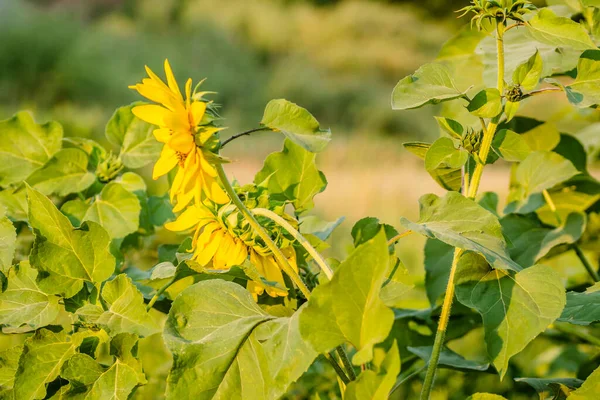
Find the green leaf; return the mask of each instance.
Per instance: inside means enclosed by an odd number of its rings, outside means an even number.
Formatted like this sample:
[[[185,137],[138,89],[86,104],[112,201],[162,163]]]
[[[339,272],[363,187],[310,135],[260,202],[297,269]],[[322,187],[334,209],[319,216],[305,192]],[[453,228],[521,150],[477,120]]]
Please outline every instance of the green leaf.
[[[513,74],[513,83],[519,85],[526,90],[532,90],[536,88],[541,78],[543,67],[542,59],[538,50],[536,50],[535,54],[525,62],[516,68]]]
[[[536,265],[516,273],[508,272],[490,268],[489,264],[481,257],[473,253],[466,253],[460,258],[456,274],[456,295],[458,300],[466,306],[477,310],[482,315],[488,354],[502,379],[507,371],[509,359],[523,350],[528,343],[541,333],[560,316],[566,302],[565,293],[560,276],[549,267],[541,265]]]
[[[580,50],[595,49],[596,47],[584,28],[581,24],[575,22],[568,18],[558,16],[551,10],[547,8],[542,8],[529,22],[526,26],[528,34],[537,41],[559,47],[568,47]]]
[[[481,91],[476,94],[467,106],[467,110],[474,115],[483,118],[494,118],[502,112],[502,94],[495,88],[489,88]]]
[[[174,356],[174,363],[168,378],[166,398],[223,399],[234,398],[248,400],[276,399],[283,395],[288,386],[305,372],[317,355],[301,337],[298,328],[298,315],[303,313],[303,307],[291,317],[277,318],[267,313],[256,304],[248,291],[236,284],[220,280],[209,280],[200,282],[184,290],[173,303],[164,330],[165,342]]]
[[[385,234],[382,229],[375,237],[358,246],[345,261],[340,264],[331,280],[318,286],[314,290],[306,308],[300,317],[300,327],[303,338],[312,344],[313,348],[320,353],[328,351],[345,342],[349,342],[358,350],[352,360],[355,365],[364,364],[373,358],[373,346],[386,338],[392,326],[394,319],[393,311],[386,307],[378,296],[388,268],[389,258]]]
[[[333,232],[345,219],[345,217],[341,217],[336,220],[331,222],[325,221],[316,216],[304,216],[299,219],[299,225],[300,233],[305,234],[310,234],[314,235],[320,239],[324,241],[328,239]]]
[[[403,143],[403,145],[406,149],[407,150],[413,154],[424,160],[427,152],[431,146],[431,144],[422,142],[405,142],[407,143]]]
[[[430,147],[425,156],[425,168],[435,181],[446,190],[459,191],[462,185],[462,179],[461,168],[468,161],[469,154],[465,149],[456,149],[453,141],[449,138],[442,137],[437,139]]]
[[[152,317],[146,311],[143,297],[131,280],[126,274],[119,274],[113,279],[107,282],[102,289],[102,297],[108,308],[97,320],[97,324],[104,326],[113,335],[126,332],[133,333],[142,337],[151,335],[159,331],[159,327]]]
[[[448,279],[453,258],[454,252],[454,247],[435,239],[428,238],[425,244],[424,250],[425,278],[425,287],[429,301],[432,306],[436,304],[437,299],[446,291]]]
[[[507,161],[514,162],[523,161],[532,151],[528,144],[521,135],[509,130],[504,129],[497,132],[494,137],[492,144],[492,148],[497,155]]]
[[[20,112],[11,118],[0,122],[0,187],[5,187],[12,184],[22,182],[35,170],[43,166],[61,147],[63,132],[61,125],[55,122],[51,122],[41,125],[36,124],[30,114],[26,112]]]
[[[600,391],[600,366],[590,374],[580,387],[569,395],[568,400],[590,400],[595,399]]]
[[[503,232],[512,244],[509,250],[512,258],[523,267],[526,268],[532,265],[548,254],[556,246],[575,243],[581,236],[585,229],[586,222],[585,215],[580,213],[570,213],[562,225],[554,229],[543,226],[535,215],[530,215],[510,214],[504,217],[500,221],[503,228]]]
[[[93,384],[104,372],[104,368],[95,360],[87,354],[76,353],[63,364],[60,374],[61,378],[68,380],[73,386],[85,386]]]
[[[496,394],[486,393],[475,393],[467,398],[466,400],[508,400],[504,397]]]
[[[295,104],[284,99],[278,99],[269,101],[265,109],[261,124],[275,131],[280,131],[290,140],[299,146],[310,152],[318,152],[323,150],[327,145],[331,139],[331,131],[321,129],[319,123],[309,111]]]
[[[489,368],[489,363],[481,363],[468,360],[448,348],[444,347],[441,351],[438,363],[441,366],[465,372],[472,371],[487,371]],[[407,349],[414,354],[426,362],[430,361],[433,348],[433,346],[423,346],[413,347],[409,346]]]
[[[365,217],[356,222],[351,231],[354,247],[357,247],[378,235],[383,227],[387,241],[399,234],[398,231],[391,225],[381,223],[378,218],[370,217]],[[393,250],[393,245],[390,246]]]
[[[0,210],[4,205],[6,214],[12,221],[28,221],[27,213],[27,201],[25,193],[25,186],[19,186],[6,189],[0,191]]]
[[[105,132],[107,138],[110,143],[121,148],[120,155],[121,160],[126,167],[131,168],[140,168],[158,159],[162,146],[153,136],[154,126],[141,120],[133,115],[131,109],[141,103],[134,103],[130,105],[118,108],[113,115],[107,124]]]
[[[579,60],[577,70],[577,77],[573,83],[566,87],[572,91],[567,95],[570,102],[579,107],[590,107],[600,104],[600,91],[598,88],[600,85],[600,50],[588,50],[583,53]]]
[[[123,400],[127,400],[135,387],[140,383],[137,371],[127,364],[118,360],[95,381],[85,399],[88,400],[102,400],[106,399]]]
[[[23,261],[17,266],[12,267],[8,273],[8,284],[6,290],[0,294],[0,325],[4,325],[15,328],[19,328],[23,325],[27,325],[33,330],[47,325],[53,322],[58,315],[61,308],[59,304],[59,297],[52,295],[48,295],[39,289],[36,283],[37,271],[31,267],[27,261]]]
[[[110,238],[107,232],[99,225],[93,222],[88,222],[79,229],[74,229],[66,216],[59,212],[48,198],[39,192],[28,187],[27,191],[29,212],[29,221],[35,233],[35,239],[30,257],[31,265],[41,272],[38,276],[38,285],[40,289],[49,294],[61,294],[68,298],[74,295],[83,287],[84,282],[100,283],[112,275],[115,265],[115,260],[109,250]]]
[[[506,122],[508,122],[512,120],[515,116],[519,108],[520,104],[520,102],[512,102],[507,100],[505,104],[504,112],[506,116]]]
[[[34,172],[27,180],[30,185],[45,195],[56,194],[60,196],[65,196],[71,193],[76,193],[85,190],[95,182],[96,178],[92,172],[88,172],[88,155],[82,150],[75,148],[67,148],[59,151],[40,169]]]
[[[46,329],[41,329],[25,341],[23,353],[19,361],[19,367],[15,376],[14,389],[14,399],[43,399],[46,395],[46,384],[57,378],[63,365],[76,351],[85,337],[90,335],[86,332],[78,333],[69,336],[63,331],[56,333]]]
[[[546,204],[536,210],[536,213],[542,222],[549,225],[555,226],[559,225],[556,214],[558,214],[563,222],[566,219],[570,213],[583,213],[600,199],[600,194],[594,194],[592,195],[577,191],[570,188],[561,188],[561,190],[551,192],[551,198],[556,207],[556,213]]]
[[[417,224],[402,217],[400,223],[407,228],[430,238],[435,238],[452,246],[481,253],[495,268],[514,270],[518,271],[522,269],[518,264],[511,260],[502,233],[502,229],[497,217],[474,201],[455,192],[449,192],[443,197],[439,197],[433,194],[428,194],[421,197],[419,201],[420,205],[420,218]]]
[[[549,151],[554,149],[559,143],[561,139],[561,135],[560,133],[554,124],[548,122],[540,124],[520,135],[526,142],[532,151]]]
[[[590,287],[584,292],[567,292],[567,302],[559,321],[567,322],[578,325],[589,325],[600,320],[600,284],[596,283],[594,286]]]
[[[552,378],[548,379],[530,378],[516,378],[515,381],[525,383],[529,385],[537,391],[541,399],[546,399],[550,398],[555,399],[560,399],[556,396],[563,394],[559,392],[563,387],[567,387],[569,389],[574,389],[580,387],[583,381],[573,378]]]
[[[447,67],[439,63],[432,63],[421,66],[415,73],[400,80],[394,89],[392,95],[392,108],[396,110],[402,110],[418,108],[428,104],[437,104],[441,102],[456,99],[464,95],[464,93],[457,89],[453,80]]]
[[[19,360],[23,350],[22,344],[6,349],[0,352],[0,398],[4,398],[13,387],[15,375],[17,371]],[[12,396],[7,396],[8,398],[12,398]]]
[[[510,202],[514,201],[523,202],[530,196],[534,194],[543,192],[543,190],[549,189],[579,173],[572,163],[567,159],[556,153],[548,151],[535,151],[528,155],[526,159],[522,161],[516,169],[513,180],[511,178],[511,191],[508,201]]]
[[[293,204],[297,214],[307,211],[314,207],[313,199],[315,195],[323,191],[327,185],[327,181],[323,173],[316,168],[315,161],[315,154],[308,151],[286,138],[283,150],[269,155],[266,159],[263,168],[257,174],[254,181],[257,185],[266,185],[271,195],[279,196],[283,199],[289,201]]]
[[[12,222],[5,216],[4,216],[0,205],[0,272],[6,273],[11,266],[14,257],[17,237],[15,228]]]
[[[113,239],[126,237],[129,234],[137,231],[139,226],[139,217],[141,209],[140,203],[136,195],[128,191],[120,183],[112,182],[103,187],[101,192],[95,199],[87,211],[84,216],[83,221],[92,221],[101,225],[110,235]]]
[[[442,130],[450,135],[450,136],[460,140],[462,137],[464,130],[463,126],[459,122],[449,118],[441,117],[435,117],[435,118],[439,126]]]
[[[381,354],[377,358],[377,354],[372,365],[373,369],[367,369],[360,374],[357,380],[350,382],[346,388],[344,395],[344,400],[387,400],[390,392],[396,382],[396,378],[400,372],[401,363],[397,344],[395,340],[394,343],[385,356]],[[381,352],[383,349],[376,349]]]

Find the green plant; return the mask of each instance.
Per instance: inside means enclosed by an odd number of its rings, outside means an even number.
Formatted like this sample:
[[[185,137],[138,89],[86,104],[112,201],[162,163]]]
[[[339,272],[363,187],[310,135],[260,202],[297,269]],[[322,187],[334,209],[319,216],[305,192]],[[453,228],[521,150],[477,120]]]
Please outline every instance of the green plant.
[[[401,220],[403,232],[374,218],[363,218],[352,227],[353,247],[344,261],[323,257],[328,238],[342,220],[326,222],[311,214],[315,196],[324,190],[328,181],[315,164],[316,154],[325,150],[332,136],[307,110],[284,99],[270,100],[257,127],[223,138],[222,116],[208,93],[188,80],[182,91],[166,61],[164,82],[148,68],[148,78],[131,87],[152,102],[119,107],[105,128],[110,150],[86,138],[64,138],[60,123],[37,124],[27,112],[0,122],[0,323],[2,330],[0,397],[17,399],[234,398],[252,399],[307,398],[382,399],[412,395],[408,383],[422,382],[421,399],[430,399],[439,367],[468,373],[489,384],[485,389],[464,384],[452,398],[492,399],[523,398],[536,390],[541,398],[594,399],[600,388],[598,361],[598,267],[591,256],[598,256],[600,183],[590,174],[588,165],[594,158],[594,136],[562,134],[552,123],[519,115],[529,102],[552,95],[564,97],[592,123],[598,120],[600,53],[593,42],[596,10],[591,4],[575,11],[585,16],[582,24],[522,1],[477,1],[464,12],[473,13],[475,30],[464,30],[445,45],[438,59],[398,82],[392,96],[393,108],[403,110],[444,102],[445,117],[436,117],[442,136],[432,143],[410,142],[405,148],[423,159],[427,171],[448,193],[421,197],[419,221]],[[282,151],[269,155],[252,183],[231,182],[226,172],[228,142],[281,132],[285,139]],[[396,244],[411,234],[426,236],[424,288],[431,307],[410,309],[406,300],[416,284],[396,252]],[[527,376],[519,356],[535,354],[537,343],[576,365],[565,377],[547,371]],[[511,163],[510,191],[502,213],[495,192],[478,193],[488,164]],[[468,360],[451,343],[481,331],[486,359]],[[170,191],[161,195],[150,194],[139,170],[154,163],[153,178],[167,177]],[[578,272],[572,275],[553,261],[569,257]],[[491,72],[497,79],[494,88],[484,83]]]

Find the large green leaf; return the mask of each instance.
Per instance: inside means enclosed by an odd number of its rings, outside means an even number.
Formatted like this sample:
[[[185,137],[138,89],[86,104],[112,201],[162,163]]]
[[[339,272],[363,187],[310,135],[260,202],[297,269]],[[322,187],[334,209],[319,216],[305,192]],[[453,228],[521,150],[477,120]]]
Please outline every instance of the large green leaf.
[[[18,345],[4,350],[0,352],[0,398],[7,398],[12,399],[13,397],[10,391],[13,388],[15,375],[17,371],[19,360],[23,350],[23,345]]]
[[[294,206],[297,213],[301,213],[310,209],[314,206],[313,199],[315,195],[323,191],[327,185],[327,181],[323,173],[316,168],[315,161],[315,154],[308,151],[286,138],[283,150],[269,155],[266,159],[263,167],[257,174],[254,180],[255,184],[262,184],[267,186],[271,195],[275,195],[291,202]]]
[[[511,257],[524,268],[529,267],[548,254],[554,247],[565,244],[571,244],[579,240],[585,229],[586,222],[585,215],[578,213],[570,213],[562,225],[554,229],[544,226],[534,214],[523,215],[519,214],[510,214],[504,217],[500,220],[504,233],[511,243],[509,250]]]
[[[536,265],[516,273],[492,269],[482,257],[473,253],[466,253],[460,259],[456,274],[456,297],[465,306],[476,309],[482,316],[488,353],[501,378],[505,376],[510,358],[523,350],[525,346],[559,317],[565,305],[566,299],[560,276],[549,267],[541,265]]]
[[[138,230],[141,207],[137,196],[124,188],[123,184],[112,182],[103,187],[101,192],[95,199],[83,217],[83,221],[92,221],[98,223],[108,232],[113,239],[122,238]]]
[[[596,283],[595,285],[589,288],[584,292],[567,292],[567,302],[560,318],[560,321],[568,322],[573,324],[582,325],[588,325],[595,322],[600,321],[600,284]]]
[[[492,145],[493,151],[500,157],[509,162],[514,162],[523,161],[532,151],[526,140],[520,135],[510,130],[502,129],[495,134]]]
[[[581,24],[575,22],[568,18],[558,16],[551,10],[547,8],[543,8],[532,18],[526,26],[528,34],[534,39],[540,42],[559,47],[568,47],[580,50],[594,49],[596,46],[590,38],[585,29]]]
[[[30,258],[31,265],[41,272],[38,276],[38,285],[40,289],[49,294],[62,294],[66,297],[70,297],[76,294],[83,286],[84,282],[99,283],[107,279],[114,272],[115,260],[109,250],[110,238],[107,232],[99,225],[93,222],[87,222],[79,229],[74,229],[66,216],[61,213],[48,198],[39,192],[28,187],[27,191],[29,212],[29,221],[35,233],[35,239]]]
[[[364,371],[359,375],[358,379],[349,383],[344,394],[344,400],[387,400],[390,392],[396,381],[396,377],[400,372],[401,362],[397,344],[394,340],[393,345],[385,355],[381,354],[375,354],[375,358],[372,364],[372,368]]]
[[[5,216],[3,214],[2,206],[0,206],[0,272],[6,273],[12,264],[15,251],[16,241],[16,231],[14,226],[10,220]]]
[[[434,305],[439,297],[446,291],[449,274],[454,252],[454,247],[435,239],[428,238],[425,244],[424,250],[425,278],[425,287],[430,304]]]
[[[41,125],[36,124],[30,114],[26,112],[21,112],[9,119],[0,122],[0,187],[5,187],[11,184],[18,183],[24,180],[35,170],[43,166],[61,147],[61,141],[63,134],[62,126],[54,121]]]
[[[401,217],[401,224],[407,228],[430,238],[435,238],[452,246],[481,253],[495,268],[517,270],[523,269],[510,258],[502,233],[502,229],[497,217],[474,201],[455,192],[449,192],[443,197],[439,197],[433,194],[428,194],[421,197],[419,201],[420,205],[420,218],[417,224]]]
[[[88,155],[82,150],[75,148],[68,148],[58,151],[44,166],[33,173],[27,180],[30,185],[45,195],[56,194],[60,196],[65,196],[71,193],[81,192],[86,189],[94,183],[96,178],[94,174],[88,171]]]
[[[86,332],[73,334],[69,336],[63,331],[56,333],[46,329],[41,329],[25,341],[23,353],[19,361],[19,367],[15,376],[14,389],[14,399],[43,399],[46,395],[46,384],[57,378],[63,365],[76,351],[85,337],[90,335]]]
[[[331,130],[327,130],[321,129],[319,123],[312,114],[305,109],[295,104],[284,99],[276,99],[269,102],[265,109],[261,124],[273,130],[282,132],[287,138],[308,151],[313,152],[318,152],[323,150],[327,145],[331,139]]]
[[[256,304],[249,292],[239,285],[221,280],[210,280],[200,282],[184,290],[174,301],[165,326],[164,334],[165,342],[175,358],[167,383],[167,398],[222,399],[246,399],[250,400],[277,399],[283,394],[289,385],[303,374],[317,355],[301,337],[298,326],[298,314],[303,313],[302,308],[292,316],[277,318],[267,313]]]
[[[389,257],[386,237],[383,228],[375,237],[358,246],[337,269],[331,281],[319,285],[313,292],[306,308],[300,317],[300,326],[303,337],[320,353],[326,352],[345,342],[351,343],[358,351],[351,360],[357,365],[370,361],[373,356],[373,346],[386,338],[392,326],[394,318],[393,311],[385,306],[379,296],[382,284],[388,269]]]
[[[430,147],[425,156],[425,167],[434,180],[447,190],[459,191],[462,184],[462,179],[461,168],[468,161],[469,153],[463,149],[457,149],[451,139],[446,137],[440,137]]]
[[[8,284],[6,290],[0,294],[0,325],[6,325],[17,329],[23,325],[27,325],[32,329],[36,329],[47,325],[53,322],[56,318],[61,308],[59,304],[59,297],[53,295],[49,295],[40,290],[36,283],[37,271],[31,267],[27,261],[23,261],[17,266],[12,267],[8,273]]]
[[[567,87],[567,92],[569,100],[578,107],[588,107],[600,104],[600,74],[600,50],[588,50],[583,53],[579,60],[577,70],[577,76],[574,82]]]
[[[580,387],[569,395],[568,400],[592,400],[597,398],[600,391],[600,366],[590,374]]]
[[[160,330],[156,322],[146,311],[144,300],[142,295],[128,276],[124,274],[120,274],[103,286],[101,295],[108,308],[98,319],[96,323],[105,327],[113,335],[120,333],[134,333],[142,337],[152,335]]]
[[[538,84],[542,74],[543,68],[543,62],[538,49],[526,62],[519,65],[515,70],[513,74],[513,83],[520,86],[526,90],[533,90]]]
[[[532,153],[516,168],[513,179],[511,179],[511,192],[509,196],[509,202],[515,201],[519,203],[525,202],[531,195],[539,193],[556,185],[563,182],[579,173],[573,164],[567,159],[556,153],[548,151],[537,151]]]
[[[394,89],[392,95],[392,108],[398,110],[402,110],[418,108],[428,104],[436,104],[441,102],[455,99],[465,95],[456,86],[447,67],[439,63],[431,63],[420,67],[415,73],[400,80]]]
[[[120,155],[121,160],[126,167],[133,168],[139,168],[157,160],[161,150],[162,144],[155,139],[153,135],[153,125],[143,121],[133,115],[131,109],[140,103],[135,103],[117,109],[107,124],[105,133],[107,138],[112,144],[121,148]]]

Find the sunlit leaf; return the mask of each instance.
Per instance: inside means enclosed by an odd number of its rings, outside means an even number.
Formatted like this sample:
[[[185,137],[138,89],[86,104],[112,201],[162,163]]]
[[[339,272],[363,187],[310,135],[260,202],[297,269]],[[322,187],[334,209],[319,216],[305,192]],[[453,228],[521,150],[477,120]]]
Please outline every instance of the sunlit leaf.
[[[4,397],[12,398],[8,392],[13,388],[15,375],[17,371],[19,360],[23,350],[23,345],[18,345],[6,349],[0,352],[0,398],[6,398]]]
[[[174,302],[165,325],[164,335],[167,346],[174,356],[174,363],[167,382],[167,398],[222,399],[238,398],[252,400],[277,399],[284,393],[288,386],[303,374],[317,355],[301,337],[298,328],[298,314],[303,313],[302,308],[291,317],[276,318],[262,310],[254,301],[250,293],[239,285],[221,280],[201,281],[183,291]]]
[[[461,257],[456,274],[456,297],[465,306],[476,309],[482,316],[488,353],[501,378],[506,374],[510,358],[524,349],[527,344],[542,332],[560,316],[566,302],[565,291],[560,277],[552,268],[541,265],[533,266],[516,273],[492,269],[483,258],[473,253],[467,253]]]
[[[283,150],[279,152],[273,153],[266,158],[263,168],[257,174],[254,180],[255,184],[262,184],[267,186],[271,195],[277,195],[293,204],[297,213],[305,212],[314,206],[313,199],[315,195],[323,191],[327,185],[327,181],[323,173],[316,168],[315,161],[315,154],[308,151],[286,138]]]
[[[325,221],[315,216],[309,216],[301,217],[299,221],[299,226],[301,234],[311,234],[316,236],[322,240],[327,240],[336,228],[343,222],[345,218],[341,217],[336,220],[331,222]]]
[[[54,121],[41,125],[36,124],[30,114],[26,112],[20,112],[11,118],[0,122],[0,187],[4,187],[24,180],[35,170],[43,166],[61,147],[61,141],[63,134],[62,126]]]
[[[469,153],[463,149],[457,149],[451,139],[443,137],[437,139],[428,150],[425,156],[425,168],[436,182],[441,186],[447,190],[459,191],[462,185],[462,179],[461,168],[468,161]]]
[[[502,110],[502,97],[498,89],[490,88],[481,91],[472,98],[467,107],[468,111],[476,116],[484,118],[493,118],[500,114]]]
[[[283,99],[278,99],[269,101],[265,109],[261,124],[266,126],[276,131],[280,131],[290,140],[310,152],[318,152],[323,150],[327,145],[331,139],[331,132],[329,129],[325,130],[320,128],[319,122],[305,109],[293,103]]]
[[[401,217],[400,223],[405,227],[430,238],[435,238],[452,246],[481,253],[495,268],[517,270],[523,269],[516,263],[510,259],[500,223],[495,215],[482,207],[474,201],[454,192],[449,192],[443,197],[439,197],[433,194],[423,195],[420,200],[420,220],[415,223]]]
[[[84,216],[83,221],[92,221],[98,223],[110,234],[111,238],[122,238],[138,230],[139,224],[139,217],[141,209],[140,203],[136,195],[128,191],[120,184],[115,182],[111,182],[104,187],[99,195],[96,197]]]
[[[588,107],[600,104],[600,92],[598,88],[600,85],[600,50],[586,50],[581,56],[578,63],[577,72],[577,77],[574,82],[567,87],[571,90],[568,96],[570,102],[579,107]]]
[[[2,215],[2,211],[0,208],[0,272],[6,273],[12,264],[15,251],[17,237],[14,225],[6,216]]]
[[[515,70],[513,74],[513,83],[519,85],[526,90],[533,90],[538,84],[542,74],[543,66],[542,59],[538,50],[525,62],[519,65]]]
[[[571,393],[568,398],[570,400],[590,400],[595,398],[600,391],[600,367],[595,370],[587,378],[583,383],[580,388]]]
[[[65,196],[71,193],[81,192],[86,189],[94,183],[96,178],[93,173],[88,171],[88,155],[82,150],[75,148],[69,148],[58,151],[44,166],[33,173],[27,180],[30,185],[45,195],[49,195],[54,193],[60,196]]]
[[[575,22],[568,18],[557,16],[551,9],[543,8],[532,18],[526,26],[528,34],[534,39],[540,42],[545,43],[559,47],[569,47],[579,50],[593,49],[597,47],[590,38],[585,29],[581,24]]]
[[[522,161],[530,154],[532,150],[522,136],[512,131],[503,129],[497,132],[494,137],[492,145],[492,149],[500,157],[508,161],[515,162]]]
[[[392,93],[392,108],[398,110],[403,110],[417,108],[429,104],[434,104],[462,97],[464,93],[457,89],[448,69],[440,63],[425,64],[413,74],[406,77],[399,81]]]
[[[0,325],[5,325],[16,328],[20,327],[25,324],[33,330],[47,325],[53,322],[56,318],[61,308],[59,304],[59,297],[53,295],[49,295],[40,290],[36,283],[37,271],[31,267],[27,261],[23,261],[19,265],[12,267],[8,273],[8,284],[6,290],[0,294]]]
[[[59,212],[52,202],[41,193],[31,188],[27,188],[30,224],[34,229],[36,238],[32,250],[30,258],[31,265],[41,272],[38,276],[38,285],[40,289],[49,294],[62,294],[66,297],[70,297],[76,294],[83,286],[84,282],[99,283],[107,279],[113,272],[115,265],[115,260],[109,250],[110,238],[107,232],[99,225],[93,222],[87,222],[79,229],[74,229],[66,216]]]
[[[359,376],[358,379],[349,383],[344,394],[344,399],[349,400],[385,400],[389,398],[389,393],[395,384],[397,375],[400,373],[401,362],[397,344],[395,341],[385,356],[381,354],[376,354],[375,360],[371,364],[374,368],[363,371]],[[382,351],[380,348],[376,350]]]
[[[388,268],[389,259],[387,242],[383,229],[375,237],[358,246],[337,269],[331,281],[319,285],[313,292],[306,308],[300,317],[300,326],[303,338],[309,342],[319,352],[328,351],[345,342],[351,343],[358,351],[352,358],[353,363],[357,365],[370,361],[373,356],[373,345],[384,340],[390,331],[394,318],[392,310],[386,307],[378,296]]]

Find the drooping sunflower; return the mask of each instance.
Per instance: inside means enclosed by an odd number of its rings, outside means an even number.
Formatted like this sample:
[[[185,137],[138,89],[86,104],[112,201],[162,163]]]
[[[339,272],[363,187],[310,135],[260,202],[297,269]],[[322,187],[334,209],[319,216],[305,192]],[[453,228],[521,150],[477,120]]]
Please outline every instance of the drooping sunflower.
[[[193,230],[192,247],[192,260],[202,269],[227,270],[234,266],[242,266],[249,259],[250,263],[266,281],[278,284],[271,285],[261,282],[259,277],[250,277],[254,280],[248,282],[247,288],[255,298],[265,292],[272,297],[287,296],[287,291],[277,287],[285,288],[283,276],[279,265],[272,253],[252,229],[234,205],[230,203],[223,205],[206,202],[196,203],[187,208],[175,221],[165,224],[166,229],[177,232],[189,230]],[[268,226],[268,221],[264,221],[268,231],[292,267],[297,271],[296,254],[291,241],[278,226]],[[290,223],[297,223],[293,219],[289,218]]]
[[[155,180],[178,166],[178,170],[170,190],[171,201],[176,203],[174,211],[180,211],[194,199],[199,203],[204,196],[217,203],[222,204],[228,202],[228,197],[219,184],[216,170],[207,159],[210,151],[206,145],[213,139],[213,135],[221,129],[205,122],[208,102],[202,100],[203,92],[192,94],[192,80],[188,79],[185,85],[185,100],[180,90],[169,63],[166,59],[164,65],[167,81],[166,85],[149,67],[145,66],[148,77],[143,79],[141,83],[130,86],[131,89],[137,90],[139,94],[158,104],[139,105],[132,109],[133,114],[139,118],[158,127],[153,133],[158,141],[165,144],[152,172]]]

